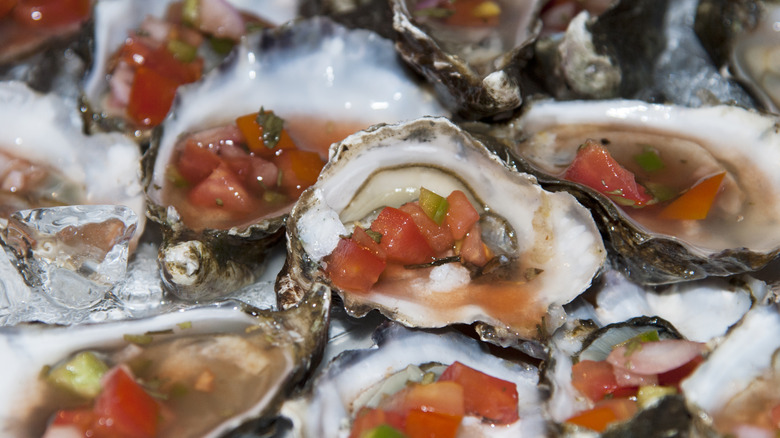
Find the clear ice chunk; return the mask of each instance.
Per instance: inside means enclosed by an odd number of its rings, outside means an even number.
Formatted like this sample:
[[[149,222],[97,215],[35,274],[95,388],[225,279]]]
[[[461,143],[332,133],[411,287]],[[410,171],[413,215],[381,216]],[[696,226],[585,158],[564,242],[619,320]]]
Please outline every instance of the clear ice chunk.
[[[2,240],[8,254],[28,284],[57,304],[70,309],[85,309],[98,304],[117,283],[125,278],[130,240],[136,230],[138,219],[132,209],[123,206],[109,205],[80,205],[17,211],[9,218],[7,227],[2,234]]]

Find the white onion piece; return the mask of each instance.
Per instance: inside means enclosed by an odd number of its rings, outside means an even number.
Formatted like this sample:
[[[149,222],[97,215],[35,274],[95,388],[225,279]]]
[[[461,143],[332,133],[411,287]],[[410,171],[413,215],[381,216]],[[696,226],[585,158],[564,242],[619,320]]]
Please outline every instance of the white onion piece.
[[[220,38],[230,38],[234,40],[239,40],[245,32],[245,24],[240,12],[229,3],[224,0],[201,0],[199,10],[199,29]]]

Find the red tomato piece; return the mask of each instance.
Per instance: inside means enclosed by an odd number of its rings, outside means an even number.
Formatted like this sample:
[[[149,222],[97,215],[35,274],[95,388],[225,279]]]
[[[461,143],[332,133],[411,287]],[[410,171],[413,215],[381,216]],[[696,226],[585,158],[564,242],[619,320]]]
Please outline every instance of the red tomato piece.
[[[103,382],[103,390],[95,402],[94,413],[100,417],[99,424],[108,431],[114,432],[112,436],[140,438],[154,437],[157,431],[160,408],[156,401],[138,384],[125,368],[117,367],[107,373]]]
[[[181,152],[176,162],[177,168],[182,177],[191,184],[196,184],[202,181],[210,175],[221,163],[221,159],[211,150],[205,147],[198,146],[195,142],[188,140]]]
[[[623,167],[615,160],[604,146],[592,140],[588,140],[578,150],[575,158],[562,177],[570,181],[585,185],[607,196],[618,204],[640,207],[653,200],[652,196],[646,193],[645,189],[636,182],[634,174]]]
[[[437,382],[452,381],[462,385],[464,393],[464,406],[466,414],[478,416],[497,424],[509,424],[518,420],[518,395],[515,383],[494,377],[467,366],[459,362],[454,362],[444,372]]]
[[[775,428],[780,428],[780,404],[776,404],[770,411],[770,417],[772,424]]]
[[[92,409],[88,408],[82,408],[84,409],[60,410],[56,413],[51,425],[54,426],[63,426],[67,425],[74,426],[83,432],[85,432],[92,428],[98,417]]]
[[[404,431],[409,438],[455,438],[458,428],[462,419],[461,417],[434,412],[419,410],[411,410],[406,417],[406,425]]]
[[[494,256],[490,250],[484,243],[481,236],[481,227],[477,221],[463,239],[460,249],[461,262],[468,263],[481,267],[485,265]]]
[[[0,0],[0,19],[1,19],[5,17],[13,10],[16,5],[18,1],[19,0]]]
[[[582,360],[572,367],[572,385],[582,394],[592,401],[596,402],[604,398],[605,395],[612,393],[618,388],[612,365],[605,361]]]
[[[685,364],[675,369],[658,374],[658,384],[662,386],[674,386],[679,389],[680,382],[691,374],[704,360],[704,356],[697,356]]]
[[[227,164],[221,163],[208,177],[191,189],[188,195],[189,202],[194,205],[209,208],[219,208],[231,212],[242,214],[247,214],[255,210],[257,206],[255,201],[244,187],[238,177],[230,169]]]
[[[378,243],[374,239],[370,237],[364,229],[358,226],[356,226],[351,237],[351,239],[361,246],[369,250],[383,260],[387,259],[384,251]]]
[[[87,19],[90,16],[91,0],[18,0],[18,2],[13,10],[14,19],[19,23],[27,26],[50,27],[79,23]]]
[[[140,67],[136,70],[130,94],[130,99],[127,109],[128,116],[137,124],[143,126],[155,126],[161,123],[168,113],[175,97],[178,83],[150,68]]]
[[[434,259],[435,253],[415,224],[410,215],[398,209],[391,207],[385,207],[371,225],[371,230],[378,232],[383,235],[380,245],[386,253],[388,261],[404,264],[418,264],[430,262]]]
[[[361,246],[353,240],[342,238],[334,251],[324,259],[326,263],[325,271],[335,286],[343,290],[348,290],[358,292],[367,292],[378,280],[387,263],[370,250]]]
[[[440,255],[452,249],[454,243],[454,239],[450,230],[446,225],[439,226],[430,218],[418,204],[414,202],[410,202],[401,206],[400,210],[410,215],[418,228],[421,232],[432,249],[439,255]]]
[[[473,225],[479,221],[479,214],[463,192],[459,190],[454,190],[447,198],[449,205],[449,209],[447,213],[445,221],[450,229],[454,239],[459,240],[464,238]]]
[[[389,412],[379,409],[367,408],[363,407],[358,413],[352,427],[349,438],[359,438],[365,433],[381,425],[386,424],[391,426],[399,430],[404,430],[405,426],[405,419],[403,415],[393,412]]]
[[[439,381],[429,384],[413,384],[406,387],[381,403],[380,407],[388,411],[403,413],[415,410],[420,410],[439,413],[461,418],[465,415],[465,401],[464,388],[459,383],[452,381]]]

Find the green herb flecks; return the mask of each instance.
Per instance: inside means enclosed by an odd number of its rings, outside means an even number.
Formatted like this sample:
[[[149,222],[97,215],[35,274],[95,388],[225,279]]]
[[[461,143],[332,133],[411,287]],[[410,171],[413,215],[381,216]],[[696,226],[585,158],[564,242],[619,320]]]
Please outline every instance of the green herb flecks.
[[[177,324],[178,327],[183,330],[192,328],[192,322],[190,321],[185,321],[187,322],[182,322]]]
[[[185,63],[189,63],[195,60],[197,56],[197,47],[188,44],[182,41],[173,39],[168,41],[167,48],[170,53],[178,60]]]
[[[148,334],[138,335],[128,334],[124,334],[123,338],[126,342],[135,344],[140,345],[146,345],[150,344],[153,340],[153,336]]]
[[[231,52],[231,51],[235,45],[235,41],[231,39],[227,38],[223,38],[211,37],[209,39],[209,43],[212,49],[216,54],[224,56]]]
[[[381,233],[368,229],[364,230],[368,236],[377,243],[381,243],[381,240],[383,236]]]
[[[658,202],[662,202],[674,199],[679,195],[679,191],[671,187],[661,184],[648,182],[645,185],[646,188],[650,193]]]
[[[279,142],[283,128],[284,120],[277,116],[271,111],[265,111],[263,107],[261,107],[257,115],[256,122],[263,128],[263,141],[265,146],[269,149],[273,149]]]
[[[182,21],[187,25],[193,27],[197,26],[200,20],[199,9],[200,4],[200,0],[184,0],[182,7]]]
[[[664,169],[665,165],[656,149],[648,145],[644,145],[642,153],[633,156],[636,163],[646,172],[655,172]]]
[[[222,199],[220,198],[216,198],[215,200],[215,204],[220,207],[224,205],[224,203]]]

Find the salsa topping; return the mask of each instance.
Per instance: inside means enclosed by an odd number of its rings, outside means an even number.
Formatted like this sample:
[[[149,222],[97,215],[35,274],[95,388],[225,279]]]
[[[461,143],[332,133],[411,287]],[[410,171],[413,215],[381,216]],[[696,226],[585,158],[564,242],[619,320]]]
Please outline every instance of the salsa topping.
[[[427,17],[438,20],[447,25],[469,27],[493,27],[497,26],[502,12],[500,4],[496,1],[492,0],[424,0],[418,2],[415,7],[414,15],[418,17]]]

